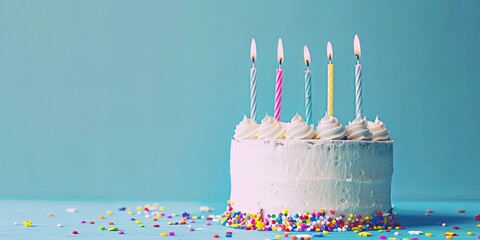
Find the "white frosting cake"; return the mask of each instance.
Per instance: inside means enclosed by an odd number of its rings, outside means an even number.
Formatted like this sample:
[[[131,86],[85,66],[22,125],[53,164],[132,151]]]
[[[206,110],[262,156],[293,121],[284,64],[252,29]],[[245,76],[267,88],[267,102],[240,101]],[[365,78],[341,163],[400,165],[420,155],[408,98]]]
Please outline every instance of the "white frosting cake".
[[[358,117],[345,128],[336,118],[327,114],[320,120],[316,132],[313,125],[307,125],[297,113],[290,123],[282,123],[267,115],[260,124],[245,117],[236,129],[234,138],[231,142],[230,171],[231,175],[231,199],[237,212],[256,213],[260,209],[266,213],[279,213],[287,209],[293,213],[302,213],[316,211],[323,209],[345,214],[367,215],[377,212],[388,212],[391,208],[390,192],[393,169],[393,143],[385,126],[378,118],[373,123]]]
[[[387,211],[391,208],[390,193],[393,168],[393,143],[389,141],[380,142],[341,140],[231,140],[231,151],[230,170],[231,176],[231,199],[234,203],[235,209],[239,211],[254,213],[261,209],[268,213],[278,213],[286,209],[294,213],[303,213],[325,209],[347,214],[352,213],[366,215],[379,211]]]

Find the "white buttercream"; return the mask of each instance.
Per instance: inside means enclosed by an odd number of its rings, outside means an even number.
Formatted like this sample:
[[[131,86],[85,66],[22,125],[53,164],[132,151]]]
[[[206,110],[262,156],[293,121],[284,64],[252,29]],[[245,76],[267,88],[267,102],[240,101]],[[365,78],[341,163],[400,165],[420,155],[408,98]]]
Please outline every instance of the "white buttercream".
[[[340,140],[344,138],[345,136],[346,130],[338,121],[335,117],[331,116],[326,112],[324,117],[319,121],[317,128],[316,134],[316,138],[322,140]]]
[[[366,120],[361,118],[360,116],[356,116],[358,117],[351,122],[349,124],[346,128],[346,135],[348,140],[365,140],[370,141],[372,137],[372,135],[368,128],[368,125]]]
[[[292,118],[290,123],[286,126],[286,139],[313,139],[315,135],[314,126],[312,125],[308,125],[298,113],[296,113],[296,115]]]
[[[232,140],[231,145],[230,171],[231,175],[231,198],[237,211],[256,213],[260,207],[267,213],[278,213],[287,208],[292,213],[303,213],[309,211],[317,211],[321,208],[347,214],[352,213],[364,215],[371,214],[377,210],[388,211],[391,207],[390,193],[393,168],[393,142],[341,141],[306,140],[276,140],[272,141],[250,140]]]
[[[390,140],[390,134],[387,129],[385,125],[382,121],[379,120],[378,115],[377,116],[374,122],[369,121],[368,123],[368,127],[370,131],[372,134],[372,140],[375,141],[385,141]]]
[[[283,125],[278,121],[274,118],[266,114],[266,115],[262,121],[258,129],[258,138],[261,139],[273,140],[274,139],[284,139],[285,137],[285,129]]]
[[[237,125],[235,130],[234,139],[241,139],[239,140],[246,139],[257,139],[258,137],[258,129],[259,125],[253,120],[249,118],[244,115],[244,117],[242,121]]]

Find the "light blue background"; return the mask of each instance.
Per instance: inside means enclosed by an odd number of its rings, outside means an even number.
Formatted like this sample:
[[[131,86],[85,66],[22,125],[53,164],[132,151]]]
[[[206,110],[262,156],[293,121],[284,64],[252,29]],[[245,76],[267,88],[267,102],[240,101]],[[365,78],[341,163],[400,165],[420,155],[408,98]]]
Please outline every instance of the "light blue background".
[[[251,37],[255,37],[258,49],[258,110],[260,118],[267,112],[273,115],[274,81],[277,39],[282,36],[285,48],[283,120],[288,121],[297,111],[303,113],[303,45],[308,44],[312,57],[314,122],[322,117],[326,108],[326,41],[333,41],[335,69],[335,115],[345,124],[354,117],[354,78],[353,35],[358,32],[362,45],[364,113],[372,120],[377,113],[387,125],[395,141],[395,170],[392,193],[393,199],[479,199],[478,182],[479,157],[478,153],[480,86],[480,69],[478,65],[480,54],[480,1],[141,1],[0,1],[0,198],[169,199],[174,200],[225,201],[229,195],[229,145],[235,126],[249,110],[249,50]]]

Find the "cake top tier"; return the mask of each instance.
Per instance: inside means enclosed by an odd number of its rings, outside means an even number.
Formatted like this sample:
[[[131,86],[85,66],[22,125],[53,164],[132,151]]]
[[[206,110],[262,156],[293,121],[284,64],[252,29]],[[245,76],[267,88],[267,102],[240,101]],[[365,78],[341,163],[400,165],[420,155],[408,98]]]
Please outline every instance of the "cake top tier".
[[[316,130],[313,124],[309,126],[304,120],[298,112],[288,123],[281,122],[272,117],[267,114],[259,124],[255,121],[245,116],[241,122],[237,125],[235,130],[234,139],[264,139],[268,140],[279,139],[309,139],[332,140],[346,140],[369,141],[386,141],[390,140],[390,135],[384,123],[377,116],[374,122],[368,121],[364,117],[363,119],[359,116],[351,122],[345,127],[334,117],[327,114],[319,121]]]

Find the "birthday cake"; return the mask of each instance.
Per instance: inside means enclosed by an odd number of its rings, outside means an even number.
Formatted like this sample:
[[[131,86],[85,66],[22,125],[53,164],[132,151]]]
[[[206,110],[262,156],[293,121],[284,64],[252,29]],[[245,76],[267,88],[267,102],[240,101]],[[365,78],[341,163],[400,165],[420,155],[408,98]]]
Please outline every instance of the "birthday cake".
[[[358,231],[400,227],[395,223],[391,200],[391,182],[393,171],[393,142],[385,125],[378,117],[372,123],[361,117],[361,66],[358,62],[360,53],[359,49],[355,51],[357,62],[355,67],[357,117],[345,127],[333,116],[333,94],[328,97],[329,110],[319,122],[316,128],[311,123],[311,95],[310,88],[311,72],[309,68],[310,56],[305,45],[304,54],[307,67],[305,73],[306,123],[298,113],[287,123],[280,122],[282,72],[281,67],[277,70],[276,84],[275,117],[266,115],[259,125],[255,120],[256,112],[255,90],[256,70],[253,64],[251,70],[251,119],[246,117],[236,126],[234,137],[231,141],[230,162],[231,194],[222,223],[228,226],[249,230],[274,231]],[[283,61],[283,44],[279,40],[279,65]],[[329,95],[333,90],[333,72],[329,76]],[[329,42],[328,56],[331,61],[331,47]],[[355,46],[359,45],[356,35]],[[256,46],[252,40],[252,50]],[[255,54],[251,54],[253,63]],[[333,64],[329,69],[333,71]]]
[[[379,223],[372,222],[372,227],[375,225],[382,226],[386,224],[385,217],[389,218],[391,214],[391,203],[390,196],[393,167],[393,143],[385,126],[378,118],[372,123],[358,117],[345,128],[333,117],[327,115],[321,119],[315,132],[314,125],[307,125],[298,113],[289,123],[282,123],[269,116],[264,117],[260,125],[246,117],[237,126],[234,137],[231,142],[230,172],[231,176],[231,197],[227,211],[238,216],[245,212],[245,218],[249,214],[262,215],[263,227],[268,227],[268,223],[283,223],[282,215],[293,217],[303,215],[309,219],[317,214],[325,220],[329,218],[337,219],[342,218],[337,228],[348,230],[344,222],[349,220],[354,222],[376,217]],[[241,221],[233,221],[235,217],[231,220],[230,225],[241,224]],[[330,225],[323,227],[328,229]]]

